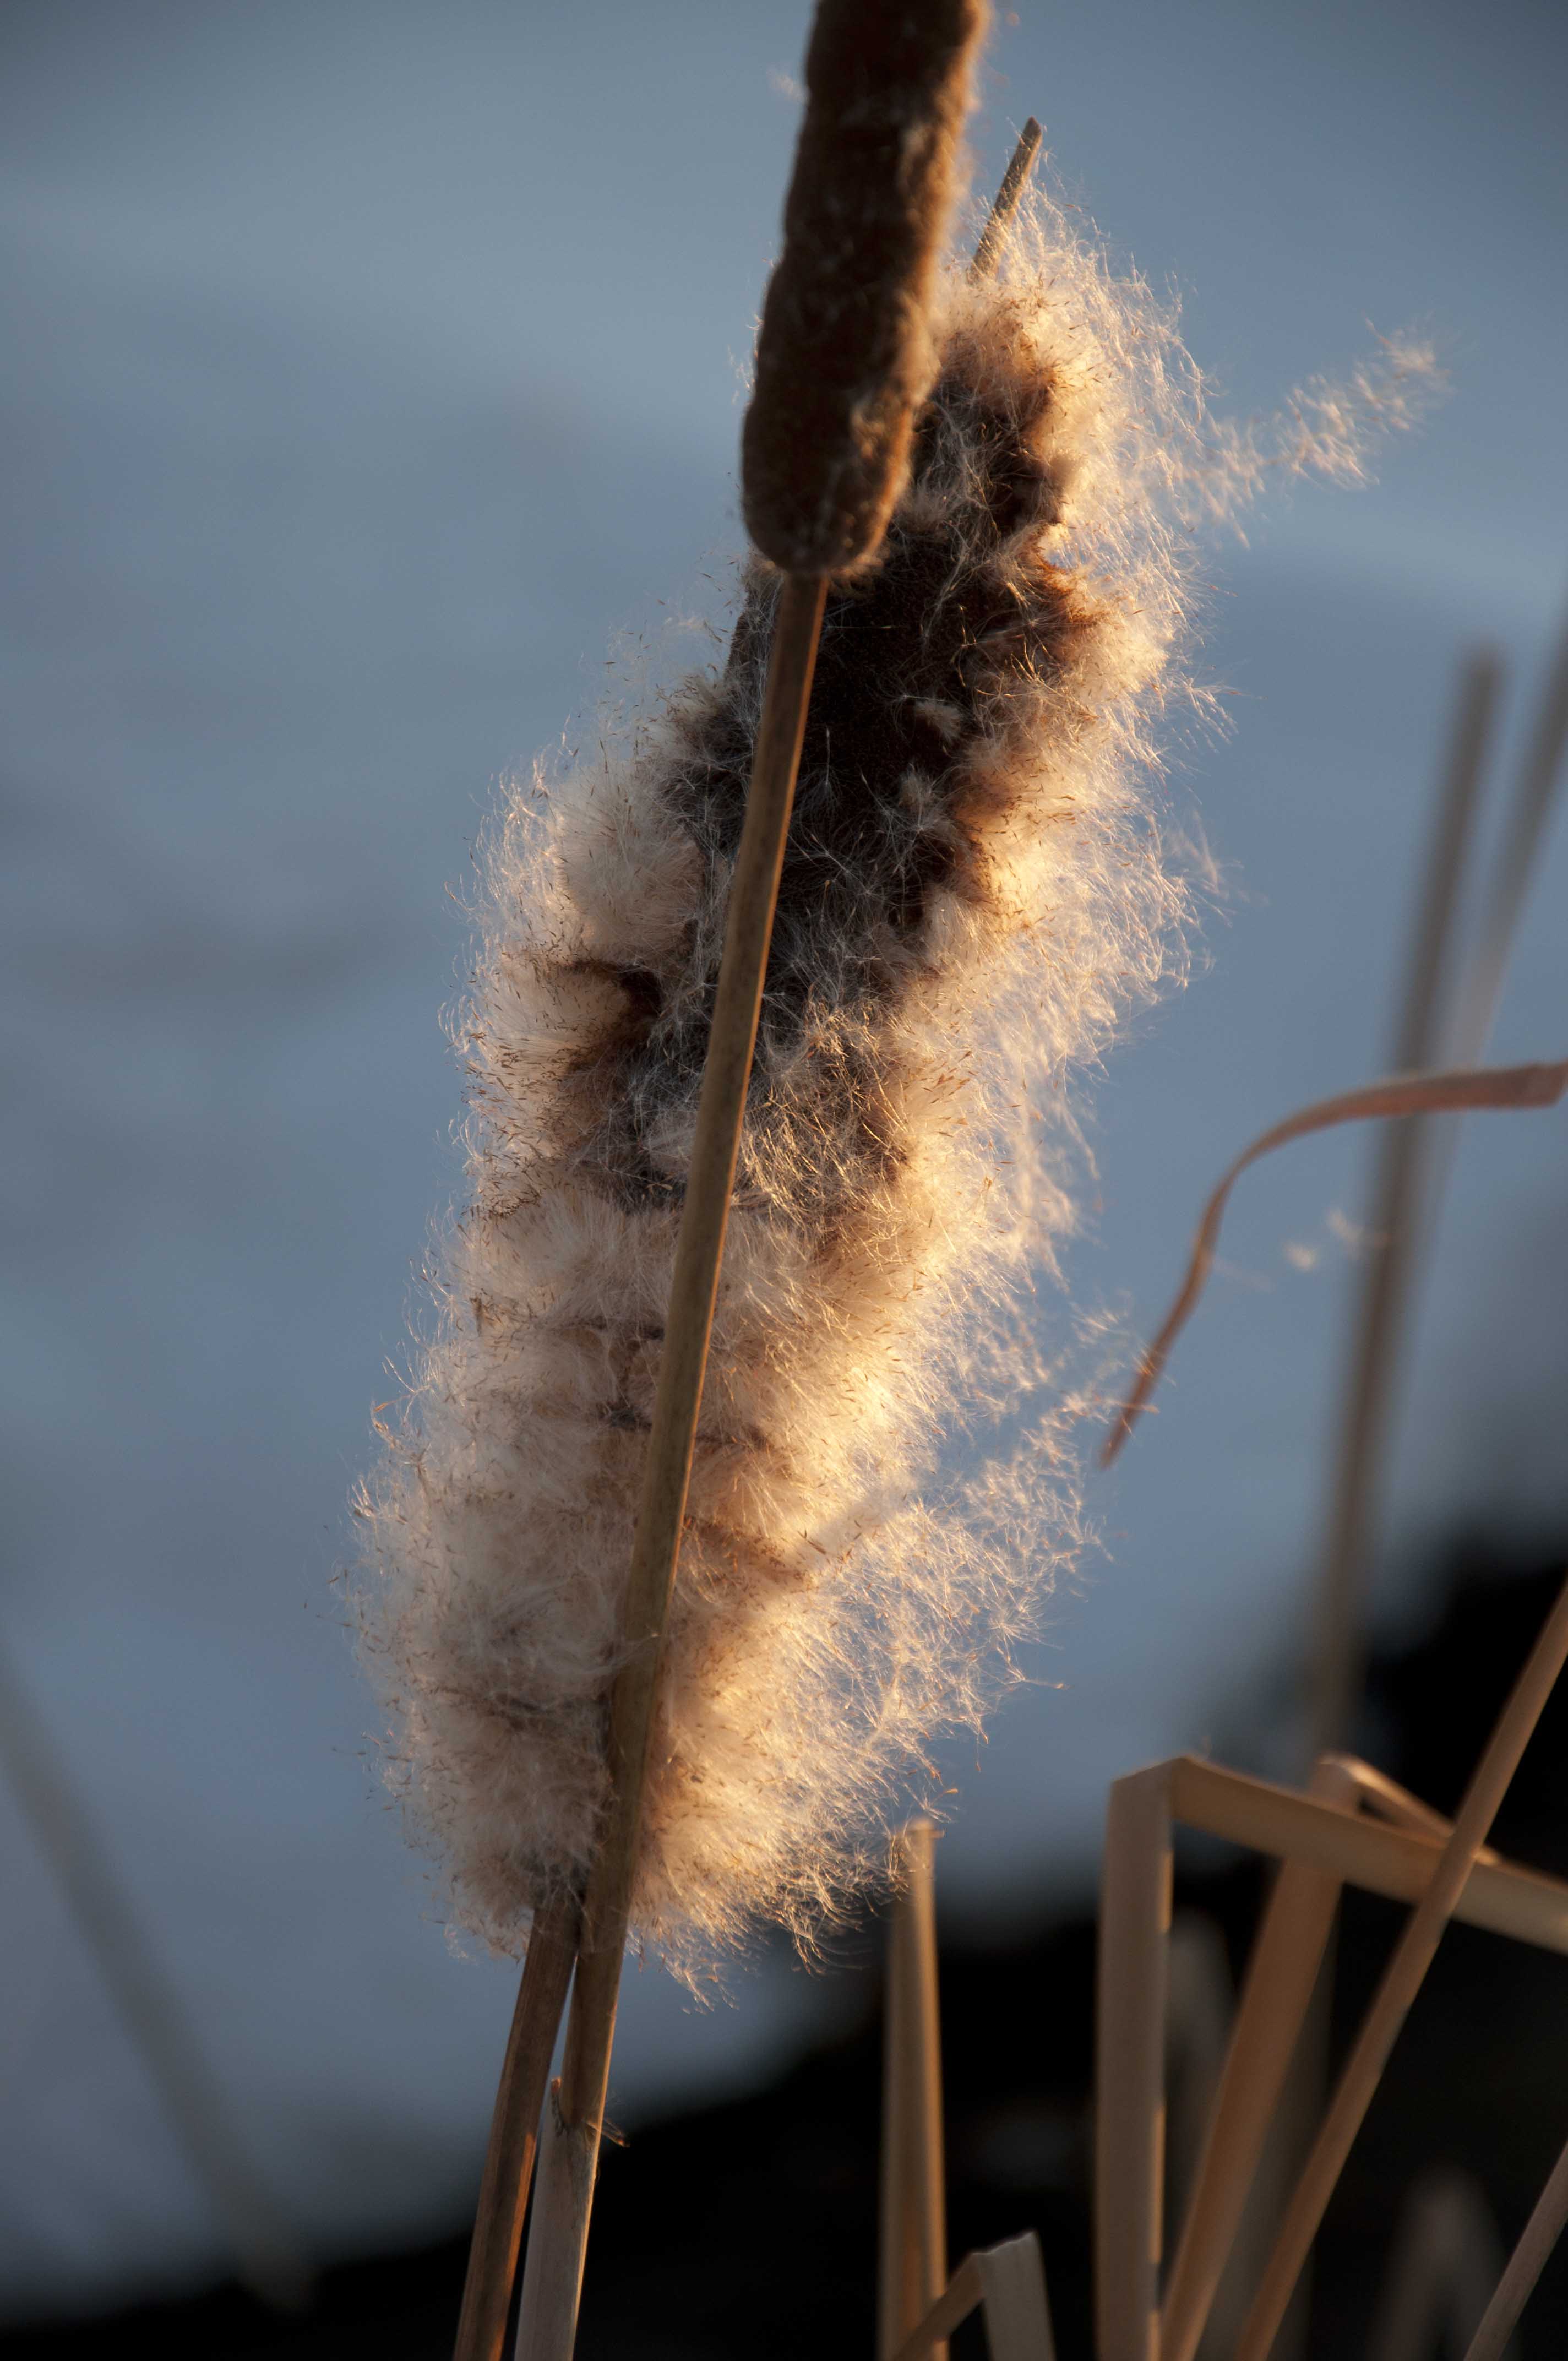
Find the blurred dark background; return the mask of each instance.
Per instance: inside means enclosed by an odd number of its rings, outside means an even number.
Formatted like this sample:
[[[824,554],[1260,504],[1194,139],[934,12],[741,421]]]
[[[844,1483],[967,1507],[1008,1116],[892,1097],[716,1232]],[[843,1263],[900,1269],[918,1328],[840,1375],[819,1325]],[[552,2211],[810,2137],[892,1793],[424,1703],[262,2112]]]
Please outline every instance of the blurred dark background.
[[[49,1763],[130,1897],[228,2121],[290,2235],[328,2277],[298,2349],[446,2334],[514,1976],[456,1955],[377,1783],[371,1709],[351,1664],[331,1581],[433,1211],[456,1186],[456,1083],[437,1013],[465,964],[458,889],[498,776],[559,741],[600,695],[612,641],[652,673],[702,654],[738,535],[732,479],[741,368],[776,228],[806,5],[405,5],[405,0],[15,0],[0,14],[5,1062],[0,1650]],[[1453,380],[1432,423],[1388,448],[1376,489],[1303,491],[1215,546],[1207,673],[1232,691],[1233,736],[1175,752],[1173,818],[1222,888],[1179,1005],[1142,1027],[1097,1092],[1090,1234],[1070,1270],[1075,1302],[1146,1331],[1172,1286],[1191,1220],[1234,1149],[1288,1107],[1370,1075],[1385,1061],[1393,997],[1460,651],[1498,645],[1510,666],[1500,756],[1485,823],[1492,843],[1567,586],[1561,126],[1568,30],[1559,8],[1376,0],[1003,13],[975,130],[979,179],[990,185],[1031,110],[1046,122],[1053,170],[1123,259],[1179,293],[1217,406],[1267,408],[1413,322],[1435,337]],[[1105,1782],[1176,1747],[1275,1768],[1312,1569],[1366,1174],[1366,1140],[1306,1144],[1252,1179],[1165,1400],[1091,1506],[1105,1549],[1060,1598],[990,1745],[945,1758],[954,1817],[941,1847],[957,2250],[1039,2224],[1069,2354],[1080,2254],[1090,1909]],[[613,2105],[632,2138],[609,2166],[585,2340],[646,2353],[732,2349],[745,2290],[768,2289],[767,2334],[862,2334],[870,2299],[876,1930],[812,1975],[768,1951],[708,2008],[651,1971],[630,1982]],[[1461,1780],[1568,1529],[1562,1116],[1497,1117],[1466,1130],[1421,1299],[1377,1549],[1376,1608],[1392,1686],[1365,1734],[1378,1759],[1438,1804]],[[48,2323],[189,2299],[160,2334],[265,2351],[281,2334],[220,2288],[231,2268],[223,2224],[128,2037],[15,1768],[0,1778],[0,2312],[16,2350]],[[1568,2077],[1552,2057],[1556,1961],[1513,1964],[1458,1934],[1348,2186],[1342,2252],[1388,2239],[1417,2155],[1442,2154],[1451,2111],[1506,2233],[1567,2128]],[[1495,1046],[1500,1057],[1560,1055],[1568,830],[1549,837]],[[712,2319],[663,2326],[698,2268],[674,2244],[669,2194],[687,2158],[721,2212],[697,2227]],[[1540,1740],[1513,1845],[1554,1864],[1563,1741]],[[1251,1871],[1208,1861],[1193,1892],[1234,1953],[1255,1897]],[[1022,2062],[994,2029],[1021,2014],[1036,2048]],[[1039,1298],[1047,1332],[1066,1339],[1069,1308]]]

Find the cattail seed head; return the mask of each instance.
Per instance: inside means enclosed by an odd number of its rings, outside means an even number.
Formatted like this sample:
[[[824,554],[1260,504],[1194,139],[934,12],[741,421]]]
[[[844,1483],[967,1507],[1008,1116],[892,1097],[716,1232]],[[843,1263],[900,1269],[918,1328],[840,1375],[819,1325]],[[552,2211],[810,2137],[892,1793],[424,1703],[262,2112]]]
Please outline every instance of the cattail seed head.
[[[878,1828],[905,1816],[934,1733],[979,1724],[1076,1532],[1067,1397],[1016,1307],[1079,1221],[1071,1079],[1170,972],[1187,902],[1157,829],[1158,752],[1174,710],[1207,709],[1183,663],[1197,517],[1223,514],[1273,471],[1358,472],[1368,423],[1405,423],[1431,372],[1420,350],[1398,345],[1349,389],[1316,388],[1274,430],[1214,428],[1170,318],[1037,192],[1007,232],[994,279],[944,269],[933,292],[938,367],[916,428],[910,472],[879,549],[830,584],[779,901],[664,1656],[633,1907],[639,1935],[697,1973],[762,1918],[809,1934],[886,1860]],[[623,1650],[621,1613],[731,878],[745,808],[780,581],[773,566],[746,566],[729,653],[619,730],[611,715],[561,774],[515,787],[487,847],[479,960],[459,1031],[472,1093],[467,1202],[437,1257],[438,1318],[362,1507],[370,1573],[361,1595],[367,1649],[398,1727],[391,1773],[448,1859],[456,1919],[501,1951],[525,1947],[532,1911],[584,1881],[607,1808],[606,1706]]]
[[[929,389],[937,358],[928,316],[939,256],[956,192],[957,162],[973,60],[988,20],[985,0],[821,0],[805,66],[808,102],[784,212],[784,247],[767,290],[757,351],[755,386],[742,436],[742,496],[746,526],[758,549],[784,569],[799,573],[834,573],[865,562],[877,547],[906,479],[915,413]]]

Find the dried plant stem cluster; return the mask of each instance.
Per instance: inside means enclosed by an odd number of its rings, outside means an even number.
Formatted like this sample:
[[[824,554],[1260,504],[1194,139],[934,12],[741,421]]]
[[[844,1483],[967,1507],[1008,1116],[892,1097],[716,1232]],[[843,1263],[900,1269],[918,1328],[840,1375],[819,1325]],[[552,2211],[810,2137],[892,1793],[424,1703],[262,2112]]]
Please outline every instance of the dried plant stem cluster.
[[[1094,2145],[1095,2361],[1195,2361],[1311,2004],[1346,1883],[1415,1904],[1351,2048],[1234,2346],[1238,2361],[1269,2361],[1299,2272],[1395,2043],[1448,1924],[1454,1916],[1568,1957],[1568,1883],[1501,1860],[1486,1843],[1491,1825],[1568,1656],[1568,1584],[1564,1585],[1513,1687],[1452,1823],[1376,1769],[1348,1755],[1324,1755],[1303,1795],[1187,1756],[1153,1765],[1115,1782],[1111,1792],[1101,1910]],[[1034,2239],[970,2257],[918,2305],[907,2301],[914,2236],[907,2126],[923,2117],[937,2126],[925,2162],[940,2172],[940,2060],[935,2038],[919,2038],[900,1982],[900,1950],[931,1917],[930,1847],[905,1844],[900,1855],[906,1880],[890,1939],[883,2177],[905,2202],[883,2206],[882,2353],[887,2361],[922,2361],[982,2301],[993,2353],[1049,2361],[1055,2348]],[[1280,1861],[1211,2102],[1173,2261],[1162,2290],[1165,2087],[1172,2025],[1172,1835],[1177,1823],[1275,1855]],[[1505,2268],[1491,2261],[1480,2296],[1468,2288],[1465,2361],[1497,2361],[1568,2219],[1568,2147],[1563,2150]],[[1415,2193],[1429,2213],[1438,2202],[1451,2235],[1464,2230],[1464,2190],[1436,2175]],[[1399,2253],[1381,2325],[1427,2316]],[[988,2291],[997,2257],[1013,2253],[1022,2308]],[[1464,2264],[1468,2280],[1482,2258],[1472,2219]]]

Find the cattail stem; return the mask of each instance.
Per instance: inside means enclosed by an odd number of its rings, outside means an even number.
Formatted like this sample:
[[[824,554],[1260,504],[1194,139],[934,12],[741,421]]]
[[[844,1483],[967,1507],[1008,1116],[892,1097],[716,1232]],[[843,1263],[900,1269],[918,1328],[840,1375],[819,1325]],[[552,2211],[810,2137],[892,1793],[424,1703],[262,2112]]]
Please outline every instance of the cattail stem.
[[[731,900],[682,1225],[624,1626],[642,1644],[618,1681],[612,1698],[609,1756],[615,1806],[589,1888],[558,2110],[545,2149],[519,2329],[520,2356],[569,2354],[573,2343],[635,1861],[659,1648],[673,1582],[741,1115],[757,1026],[772,917],[827,587],[825,576],[785,573],[780,591],[763,713]],[[470,2267],[483,2271],[483,2320],[503,2319],[517,2246],[503,2226],[522,2217],[525,2186],[490,2194],[497,2219]],[[511,2059],[550,2054],[565,1993],[542,1982],[532,1996],[524,1988],[498,2105],[498,2126],[507,2113]],[[974,260],[979,275],[992,269],[1041,143],[1032,117],[1011,160]],[[488,2346],[463,2345],[461,2329],[456,2361],[488,2361]]]
[[[576,1899],[567,1895],[536,1914],[495,2103],[455,2350],[455,2361],[500,2361],[552,2058],[572,1971],[579,1914]]]
[[[570,2361],[606,2094],[620,1976],[628,1929],[661,1648],[676,1565],[721,1257],[778,887],[826,594],[826,577],[785,577],[781,588],[745,821],[730,891],[723,954],[705,1065],[626,1602],[624,1631],[630,1654],[612,1693],[609,1755],[614,1800],[589,1879],[560,2100],[571,2219],[531,2254],[519,2361]]]
[[[946,2202],[933,1861],[936,1830],[924,1819],[906,1828],[898,1842],[894,1863],[901,1879],[889,1928],[884,2026],[878,2341],[882,2361],[891,2361],[947,2286]],[[937,2361],[947,2361],[947,2344],[939,2340],[929,2347]]]
[[[1566,1584],[1524,1668],[1470,1784],[1431,1883],[1405,1929],[1359,2032],[1289,2207],[1243,2334],[1236,2361],[1267,2361],[1300,2271],[1390,2053],[1534,1728],[1568,1655],[1568,1588]]]

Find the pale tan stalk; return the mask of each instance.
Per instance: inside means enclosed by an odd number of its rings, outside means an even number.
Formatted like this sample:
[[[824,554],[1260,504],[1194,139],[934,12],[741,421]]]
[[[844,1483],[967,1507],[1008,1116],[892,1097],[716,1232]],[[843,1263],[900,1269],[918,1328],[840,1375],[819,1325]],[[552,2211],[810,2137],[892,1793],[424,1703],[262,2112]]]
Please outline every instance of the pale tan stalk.
[[[1191,2199],[1182,2225],[1162,2308],[1159,2361],[1191,2361],[1196,2353],[1241,2221],[1309,2006],[1339,1903],[1342,1881],[1325,1870],[1287,1860],[1278,1873],[1253,1949]],[[1357,1784],[1348,1767],[1331,1763],[1318,1765],[1310,1790],[1321,1804],[1354,1810]]]
[[[1566,1583],[1495,1730],[1466,1792],[1428,1889],[1418,1904],[1367,2012],[1291,2202],[1241,2339],[1236,2361],[1266,2361],[1304,2262],[1393,2045],[1457,1903],[1476,1868],[1476,1857],[1568,1653],[1568,1588]]]
[[[1162,1767],[1169,1776],[1174,1819],[1228,1841],[1321,1868],[1343,1882],[1407,1904],[1419,1901],[1429,1889],[1444,1847],[1431,1835],[1350,1815],[1288,1789],[1190,1757],[1178,1757]],[[1568,1883],[1500,1860],[1483,1847],[1452,1913],[1459,1920],[1568,1957]]]
[[[1417,1251],[1431,1126],[1419,1119],[1387,1127],[1380,1140],[1368,1226],[1373,1243],[1359,1289],[1349,1382],[1343,1387],[1332,1501],[1317,1590],[1310,1710],[1312,1759],[1344,1743],[1362,1676],[1362,1597],[1386,1433]],[[1426,874],[1409,957],[1404,999],[1392,1049],[1390,1071],[1411,1073],[1439,1062],[1454,913],[1473,838],[1478,792],[1503,678],[1501,662],[1489,651],[1476,651],[1464,666]]]
[[[534,2240],[520,2353],[522,2361],[568,2361],[573,2346],[622,1960],[628,1931],[660,1654],[678,1553],[706,1361],[780,874],[826,592],[826,577],[785,577],[782,582],[742,835],[731,885],[722,956],[682,1217],[624,1615],[627,1659],[612,1691],[609,1748],[612,1803],[588,1883],[560,2097],[571,2218],[560,2235]]]
[[[569,1983],[576,1942],[578,1912],[575,1898],[565,1897],[535,1916],[495,2103],[479,2194],[454,2361],[500,2361],[552,2056]]]
[[[890,2360],[947,2286],[946,2202],[934,1881],[935,1828],[923,1819],[905,1828],[894,1850],[895,1896],[889,1930],[884,2029],[883,2102],[880,2203],[878,2345],[881,2361]],[[930,2348],[939,2361],[946,2361],[946,2345],[938,2342]]]
[[[1376,1242],[1361,1300],[1353,1380],[1345,1391],[1334,1494],[1317,1604],[1311,1714],[1315,1752],[1343,1744],[1361,1671],[1360,1603],[1383,1440],[1425,1196],[1429,1221],[1442,1194],[1456,1126],[1447,1126],[1443,1153],[1433,1159],[1431,1126],[1419,1122],[1388,1133],[1382,1150],[1370,1226]],[[1566,630],[1554,653],[1509,807],[1502,848],[1448,1049],[1454,1064],[1478,1065],[1487,1052],[1520,921],[1560,782],[1568,734],[1568,633]],[[1453,905],[1482,760],[1502,678],[1497,659],[1479,652],[1470,661],[1456,726],[1450,770],[1395,1062],[1399,1071],[1429,1066],[1443,1052],[1439,990]]]
[[[1465,2361],[1503,2361],[1506,2348],[1529,2297],[1568,2222],[1568,2147],[1564,2146],[1503,2273],[1465,2356]]]
[[[1097,2000],[1094,2179],[1096,2348],[1099,2361],[1156,2361],[1158,2341],[1158,2273],[1161,2242],[1167,1948],[1171,1905],[1171,1786],[1168,1764],[1113,1782],[1110,1792],[1101,1904]]]

